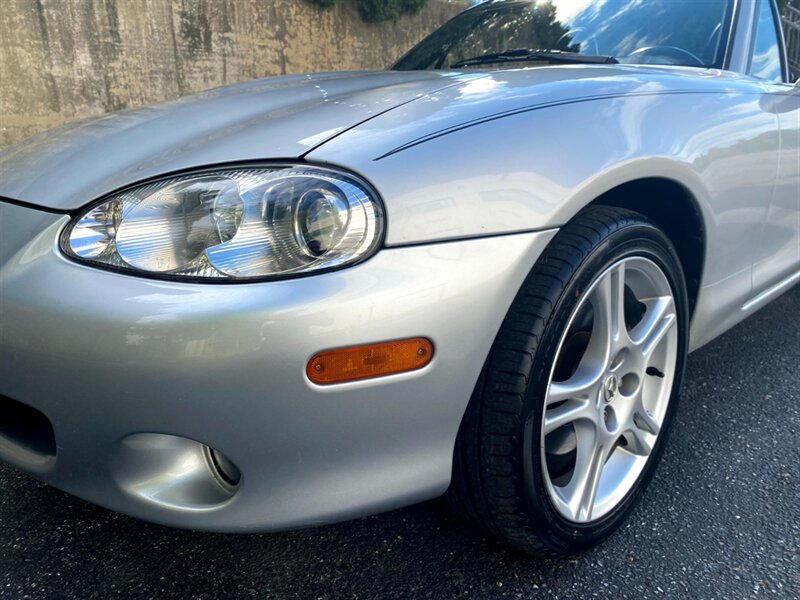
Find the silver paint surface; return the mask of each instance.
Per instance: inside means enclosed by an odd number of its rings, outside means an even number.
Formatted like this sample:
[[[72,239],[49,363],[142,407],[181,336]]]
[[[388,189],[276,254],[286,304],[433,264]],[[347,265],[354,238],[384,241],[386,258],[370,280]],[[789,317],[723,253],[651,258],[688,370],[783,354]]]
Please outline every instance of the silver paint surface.
[[[335,521],[397,507],[442,493],[449,483],[453,443],[468,398],[499,325],[519,286],[554,232],[525,234],[381,251],[368,262],[341,271],[289,281],[238,285],[211,285],[163,282],[92,269],[63,258],[53,242],[68,218],[0,202],[0,394],[34,406],[49,417],[56,432],[58,455],[54,464],[36,471],[12,453],[0,453],[1,458],[64,490],[116,510],[158,522],[198,529],[279,529]],[[409,337],[426,335],[435,345],[434,361],[421,371],[323,388],[305,379],[305,362],[321,349]],[[213,492],[198,476],[197,454],[189,445],[151,436],[135,439],[128,436],[145,433],[184,437],[214,447],[230,457],[243,473],[243,487],[231,498],[214,505]],[[162,444],[172,444],[185,460],[156,456]],[[189,489],[186,506],[176,507],[175,485]]]
[[[663,178],[682,185],[694,197],[707,233],[703,278],[691,329],[691,348],[702,346],[792,285],[800,270],[800,87],[769,84],[747,77],[744,43],[752,23],[752,2],[742,1],[730,71],[628,66],[545,67],[483,73],[355,73],[280,78],[225,88],[161,106],[104,117],[33,138],[0,154],[0,196],[54,210],[75,210],[112,191],[164,173],[221,164],[299,159],[345,168],[368,180],[379,192],[388,212],[386,246],[368,261],[349,269],[290,281],[235,285],[173,283],[97,270],[65,259],[57,249],[57,237],[70,217],[0,202],[0,393],[45,412],[56,430],[57,460],[35,467],[0,443],[0,457],[65,490],[114,509],[162,523],[204,529],[278,529],[333,521],[396,507],[440,494],[449,483],[454,440],[462,415],[500,323],[518,288],[555,231],[595,198],[621,184],[643,178]],[[424,335],[437,347],[434,361],[422,371],[326,388],[313,387],[302,373],[307,359],[321,349]],[[227,455],[244,474],[241,489],[229,497],[210,487],[193,442],[210,445]]]
[[[437,73],[363,72],[345,72],[287,76],[243,83],[211,90],[163,104],[115,113],[74,123],[39,135],[0,151],[0,195],[56,209],[73,210],[105,194],[138,181],[176,171],[220,163],[257,161],[272,158],[295,158],[353,125],[422,95],[454,83],[450,75]]]

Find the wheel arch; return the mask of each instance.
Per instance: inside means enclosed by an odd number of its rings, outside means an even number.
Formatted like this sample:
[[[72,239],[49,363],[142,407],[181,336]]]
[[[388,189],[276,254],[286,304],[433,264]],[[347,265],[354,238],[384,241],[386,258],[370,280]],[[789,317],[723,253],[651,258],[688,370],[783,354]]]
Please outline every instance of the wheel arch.
[[[685,274],[689,299],[690,316],[694,314],[703,280],[712,231],[708,226],[713,220],[713,215],[703,183],[691,169],[686,169],[680,164],[662,159],[642,159],[618,166],[589,181],[577,191],[567,206],[572,214],[564,215],[563,222],[568,222],[587,206],[598,205],[617,207],[635,211],[648,217],[664,231],[675,247]]]
[[[674,180],[661,177],[645,177],[621,184],[597,197],[590,205],[600,205],[617,207],[635,211],[646,216],[656,223],[667,235],[675,247],[685,275],[689,300],[690,315],[694,313],[703,275],[707,246],[706,224],[699,203],[688,188]]]

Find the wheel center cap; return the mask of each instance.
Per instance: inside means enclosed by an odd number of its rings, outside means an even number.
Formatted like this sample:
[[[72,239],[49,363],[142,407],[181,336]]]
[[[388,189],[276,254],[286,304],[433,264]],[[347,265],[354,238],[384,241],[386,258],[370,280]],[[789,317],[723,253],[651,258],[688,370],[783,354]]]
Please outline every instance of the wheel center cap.
[[[606,379],[603,386],[604,400],[606,403],[610,403],[614,399],[618,393],[619,389],[619,382],[616,374],[610,374]]]

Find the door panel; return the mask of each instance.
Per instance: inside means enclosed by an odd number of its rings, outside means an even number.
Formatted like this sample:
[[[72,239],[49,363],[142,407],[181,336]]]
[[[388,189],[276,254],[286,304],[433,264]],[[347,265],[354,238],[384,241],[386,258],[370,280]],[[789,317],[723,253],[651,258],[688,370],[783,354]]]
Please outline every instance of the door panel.
[[[776,183],[772,200],[762,225],[753,268],[753,290],[756,295],[800,270],[800,89],[794,89],[788,86],[770,85],[771,110],[777,114],[780,127],[780,140],[781,148]]]

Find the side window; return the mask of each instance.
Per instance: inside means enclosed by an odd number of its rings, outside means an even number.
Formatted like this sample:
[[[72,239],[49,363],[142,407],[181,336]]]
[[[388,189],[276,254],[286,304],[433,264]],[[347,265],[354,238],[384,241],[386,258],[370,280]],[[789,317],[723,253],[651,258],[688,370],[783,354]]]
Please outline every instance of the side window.
[[[782,20],[784,29],[784,36],[786,43],[789,66],[793,75],[791,79],[793,81],[800,77],[800,1],[794,1],[783,8],[785,12]]]
[[[760,6],[751,69],[751,75],[765,80],[778,82],[782,81],[782,73],[781,52],[771,0],[760,0]]]

